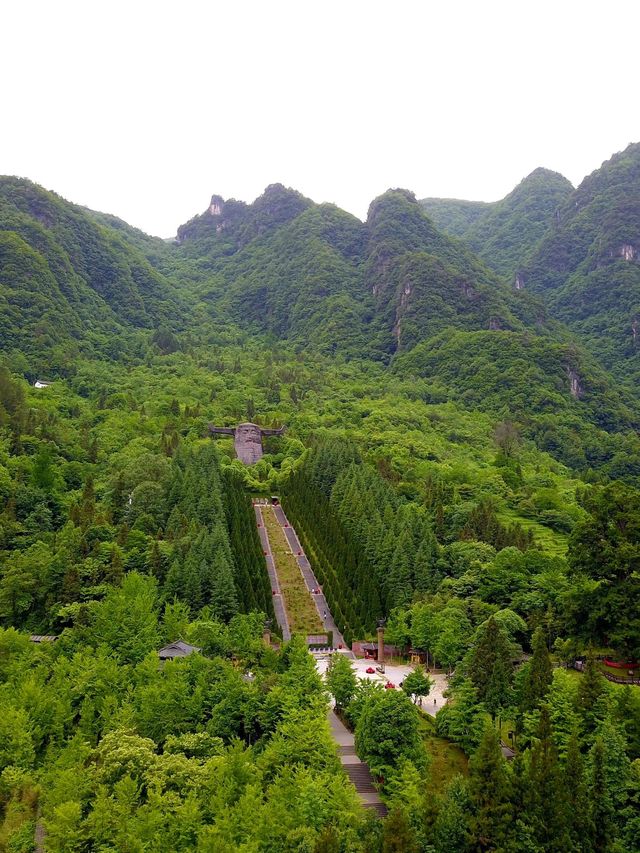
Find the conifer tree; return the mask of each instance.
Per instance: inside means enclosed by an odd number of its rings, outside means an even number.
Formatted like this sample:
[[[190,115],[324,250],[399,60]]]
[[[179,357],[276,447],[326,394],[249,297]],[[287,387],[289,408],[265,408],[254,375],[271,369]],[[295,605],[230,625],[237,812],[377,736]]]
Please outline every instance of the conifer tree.
[[[437,559],[437,543],[433,534],[430,531],[422,540],[416,552],[413,564],[414,587],[417,592],[434,592],[437,586],[438,578],[435,566]]]
[[[396,807],[391,811],[385,821],[383,833],[383,842],[382,849],[383,853],[419,853],[419,848],[416,833],[407,817],[404,809]]]
[[[122,581],[124,573],[124,565],[120,549],[114,546],[111,551],[111,558],[107,578],[109,582],[115,585],[119,585]]]
[[[494,719],[510,703],[513,670],[510,645],[506,634],[492,616],[485,624],[479,628],[475,644],[471,651],[468,669],[470,678],[478,692],[478,696]]]
[[[522,689],[521,709],[524,713],[533,710],[546,696],[552,681],[552,666],[545,639],[543,629],[539,626],[534,633],[532,641],[533,655],[527,666]]]
[[[162,584],[165,578],[165,567],[157,540],[154,540],[149,557],[149,569],[152,575]]]
[[[590,805],[588,799],[584,776],[584,764],[580,749],[580,741],[578,730],[575,728],[569,740],[563,775],[566,803],[566,821],[569,843],[577,850],[582,849],[581,844],[586,847],[586,843],[592,843],[594,829],[592,822]]]
[[[587,656],[582,677],[580,681],[578,692],[578,706],[582,714],[584,726],[588,733],[594,731],[598,723],[600,707],[599,701],[605,690],[605,681],[600,671],[598,663],[592,650],[590,650]]]
[[[389,572],[387,589],[388,593],[387,605],[390,609],[397,606],[405,606],[410,602],[412,590],[411,581],[412,567],[411,569],[412,538],[408,528],[404,528],[397,540]]]
[[[436,853],[467,853],[470,848],[470,837],[469,826],[471,805],[467,784],[461,776],[455,776],[448,786],[433,827],[433,839]]]
[[[507,768],[501,752],[497,734],[493,726],[487,723],[479,746],[469,763],[470,771],[469,789],[472,809],[471,830],[473,847],[479,851],[508,850],[509,829],[512,817],[511,796],[511,784]]]
[[[82,528],[87,528],[93,521],[95,513],[96,507],[95,493],[93,480],[90,476],[85,483],[81,497],[80,514],[80,520]]]
[[[223,553],[218,552],[215,557],[212,569],[213,578],[210,604],[215,617],[227,621],[238,612],[238,602],[231,568]]]
[[[564,789],[561,782],[557,751],[553,741],[549,709],[543,703],[535,741],[530,751],[528,798],[528,817],[541,848],[550,853],[563,853],[568,849],[569,839],[567,831],[567,806]]]
[[[601,737],[597,737],[590,753],[589,784],[589,796],[591,807],[591,824],[593,828],[593,849],[595,853],[604,853],[608,852],[614,823],[613,806],[606,773],[605,762],[605,748]]]

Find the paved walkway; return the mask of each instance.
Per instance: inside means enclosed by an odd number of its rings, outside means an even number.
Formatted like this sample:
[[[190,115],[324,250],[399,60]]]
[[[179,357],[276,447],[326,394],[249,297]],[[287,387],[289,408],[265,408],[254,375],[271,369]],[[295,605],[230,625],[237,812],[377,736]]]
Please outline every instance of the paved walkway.
[[[303,550],[297,535],[287,518],[281,506],[273,506],[275,516],[281,527],[296,559],[304,579],[307,588],[314,601],[325,630],[333,632],[333,647],[346,647],[344,639],[335,622],[326,599],[322,592],[314,593],[313,590],[320,589],[320,585]]]
[[[272,597],[275,616],[282,633],[283,640],[287,641],[291,639],[291,635],[288,618],[280,586],[268,536],[262,515],[262,507],[258,505],[254,505],[257,526],[271,584],[272,592],[274,592]]]
[[[359,759],[355,752],[354,741],[354,736],[346,727],[338,717],[332,708],[328,714],[332,737],[338,745],[341,763],[344,770],[354,785],[364,807],[375,809],[380,816],[386,816],[387,810],[376,789],[368,766]]]

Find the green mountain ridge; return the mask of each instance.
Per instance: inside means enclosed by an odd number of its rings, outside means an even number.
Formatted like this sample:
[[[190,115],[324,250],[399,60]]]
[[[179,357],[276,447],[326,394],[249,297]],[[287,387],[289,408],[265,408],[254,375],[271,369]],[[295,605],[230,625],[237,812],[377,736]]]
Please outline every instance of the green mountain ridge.
[[[515,281],[517,273],[545,234],[555,213],[573,190],[571,183],[560,174],[544,168],[537,168],[520,182],[504,199],[493,203],[471,202],[442,199],[426,199],[419,202],[423,208],[443,230],[461,238],[490,268],[520,286],[520,281]]]
[[[527,326],[540,331],[548,330],[549,325],[541,304],[507,286],[461,242],[439,231],[421,209],[413,194],[403,190],[392,190],[375,200],[370,207],[366,225],[369,235],[369,252],[365,269],[365,280],[376,301],[377,309],[391,327],[395,341],[394,349],[405,350],[447,326],[468,329],[522,329]]]
[[[607,161],[584,180],[560,207],[538,249],[521,271],[523,286],[544,299],[553,314],[569,326],[593,351],[607,368],[614,370],[619,377],[636,382],[640,370],[638,328],[640,311],[640,144],[633,144]]]
[[[448,400],[520,421],[531,438],[569,465],[580,470],[609,465],[640,420],[639,405],[630,391],[620,389],[530,291],[512,286],[492,270],[463,242],[438,229],[409,190],[392,189],[372,201],[365,223],[331,204],[318,204],[279,184],[272,185],[251,205],[214,196],[207,211],[179,228],[175,245],[148,236],[110,215],[81,209],[26,181],[5,178],[1,185],[0,234],[5,245],[3,264],[6,295],[27,305],[26,338],[9,330],[2,343],[11,363],[31,375],[74,372],[73,361],[81,355],[137,362],[153,343],[168,352],[255,334],[269,346],[280,340],[304,352],[387,364],[393,359],[392,374],[427,383],[424,398],[438,403]],[[473,227],[507,227],[506,209],[522,221],[531,191],[538,198],[566,190],[567,181],[552,173],[538,169],[500,204],[483,213]]]
[[[390,190],[372,202],[365,224],[332,205],[316,205],[279,185],[273,185],[251,206],[214,196],[209,210],[180,228],[178,252],[198,264],[204,276],[199,294],[219,316],[231,316],[239,325],[319,346],[326,351],[384,359],[397,350],[404,350],[447,326],[467,328],[520,329],[529,326],[541,331],[549,326],[540,303],[508,287],[463,245],[437,230],[408,190]]]
[[[59,363],[80,351],[115,356],[129,345],[122,338],[127,331],[151,329],[185,314],[186,304],[175,285],[112,227],[100,224],[82,209],[24,179],[0,178],[0,331],[3,351],[20,350],[40,365],[55,371]],[[50,353],[57,348],[58,355],[52,362]]]
[[[459,237],[490,266],[520,289],[525,289],[542,300],[548,313],[571,330],[582,345],[590,349],[605,368],[614,372],[618,380],[634,386],[640,374],[639,347],[640,299],[640,144],[634,143],[605,162],[574,189],[562,175],[539,168],[526,178],[503,200],[479,208],[478,203],[441,199],[425,199],[421,204],[439,226]]]

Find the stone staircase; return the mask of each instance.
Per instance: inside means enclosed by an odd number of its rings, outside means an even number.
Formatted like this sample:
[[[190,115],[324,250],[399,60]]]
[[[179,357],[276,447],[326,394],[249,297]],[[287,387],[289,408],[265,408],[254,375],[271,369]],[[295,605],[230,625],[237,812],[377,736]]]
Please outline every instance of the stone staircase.
[[[373,809],[381,817],[387,816],[387,807],[381,800],[373,781],[369,767],[359,759],[355,751],[353,734],[349,732],[333,711],[329,711],[329,721],[334,739],[338,745],[338,752],[343,769],[354,786],[359,797],[364,807]]]

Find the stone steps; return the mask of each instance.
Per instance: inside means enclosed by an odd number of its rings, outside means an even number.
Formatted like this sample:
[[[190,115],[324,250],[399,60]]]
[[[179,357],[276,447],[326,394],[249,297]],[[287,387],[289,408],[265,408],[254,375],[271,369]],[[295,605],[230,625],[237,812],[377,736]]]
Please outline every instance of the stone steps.
[[[364,807],[375,810],[379,816],[384,817],[387,813],[387,808],[380,798],[368,766],[359,759],[355,752],[354,736],[343,724],[334,711],[329,711],[329,721],[332,735],[337,745],[337,749],[343,769],[353,785]]]

